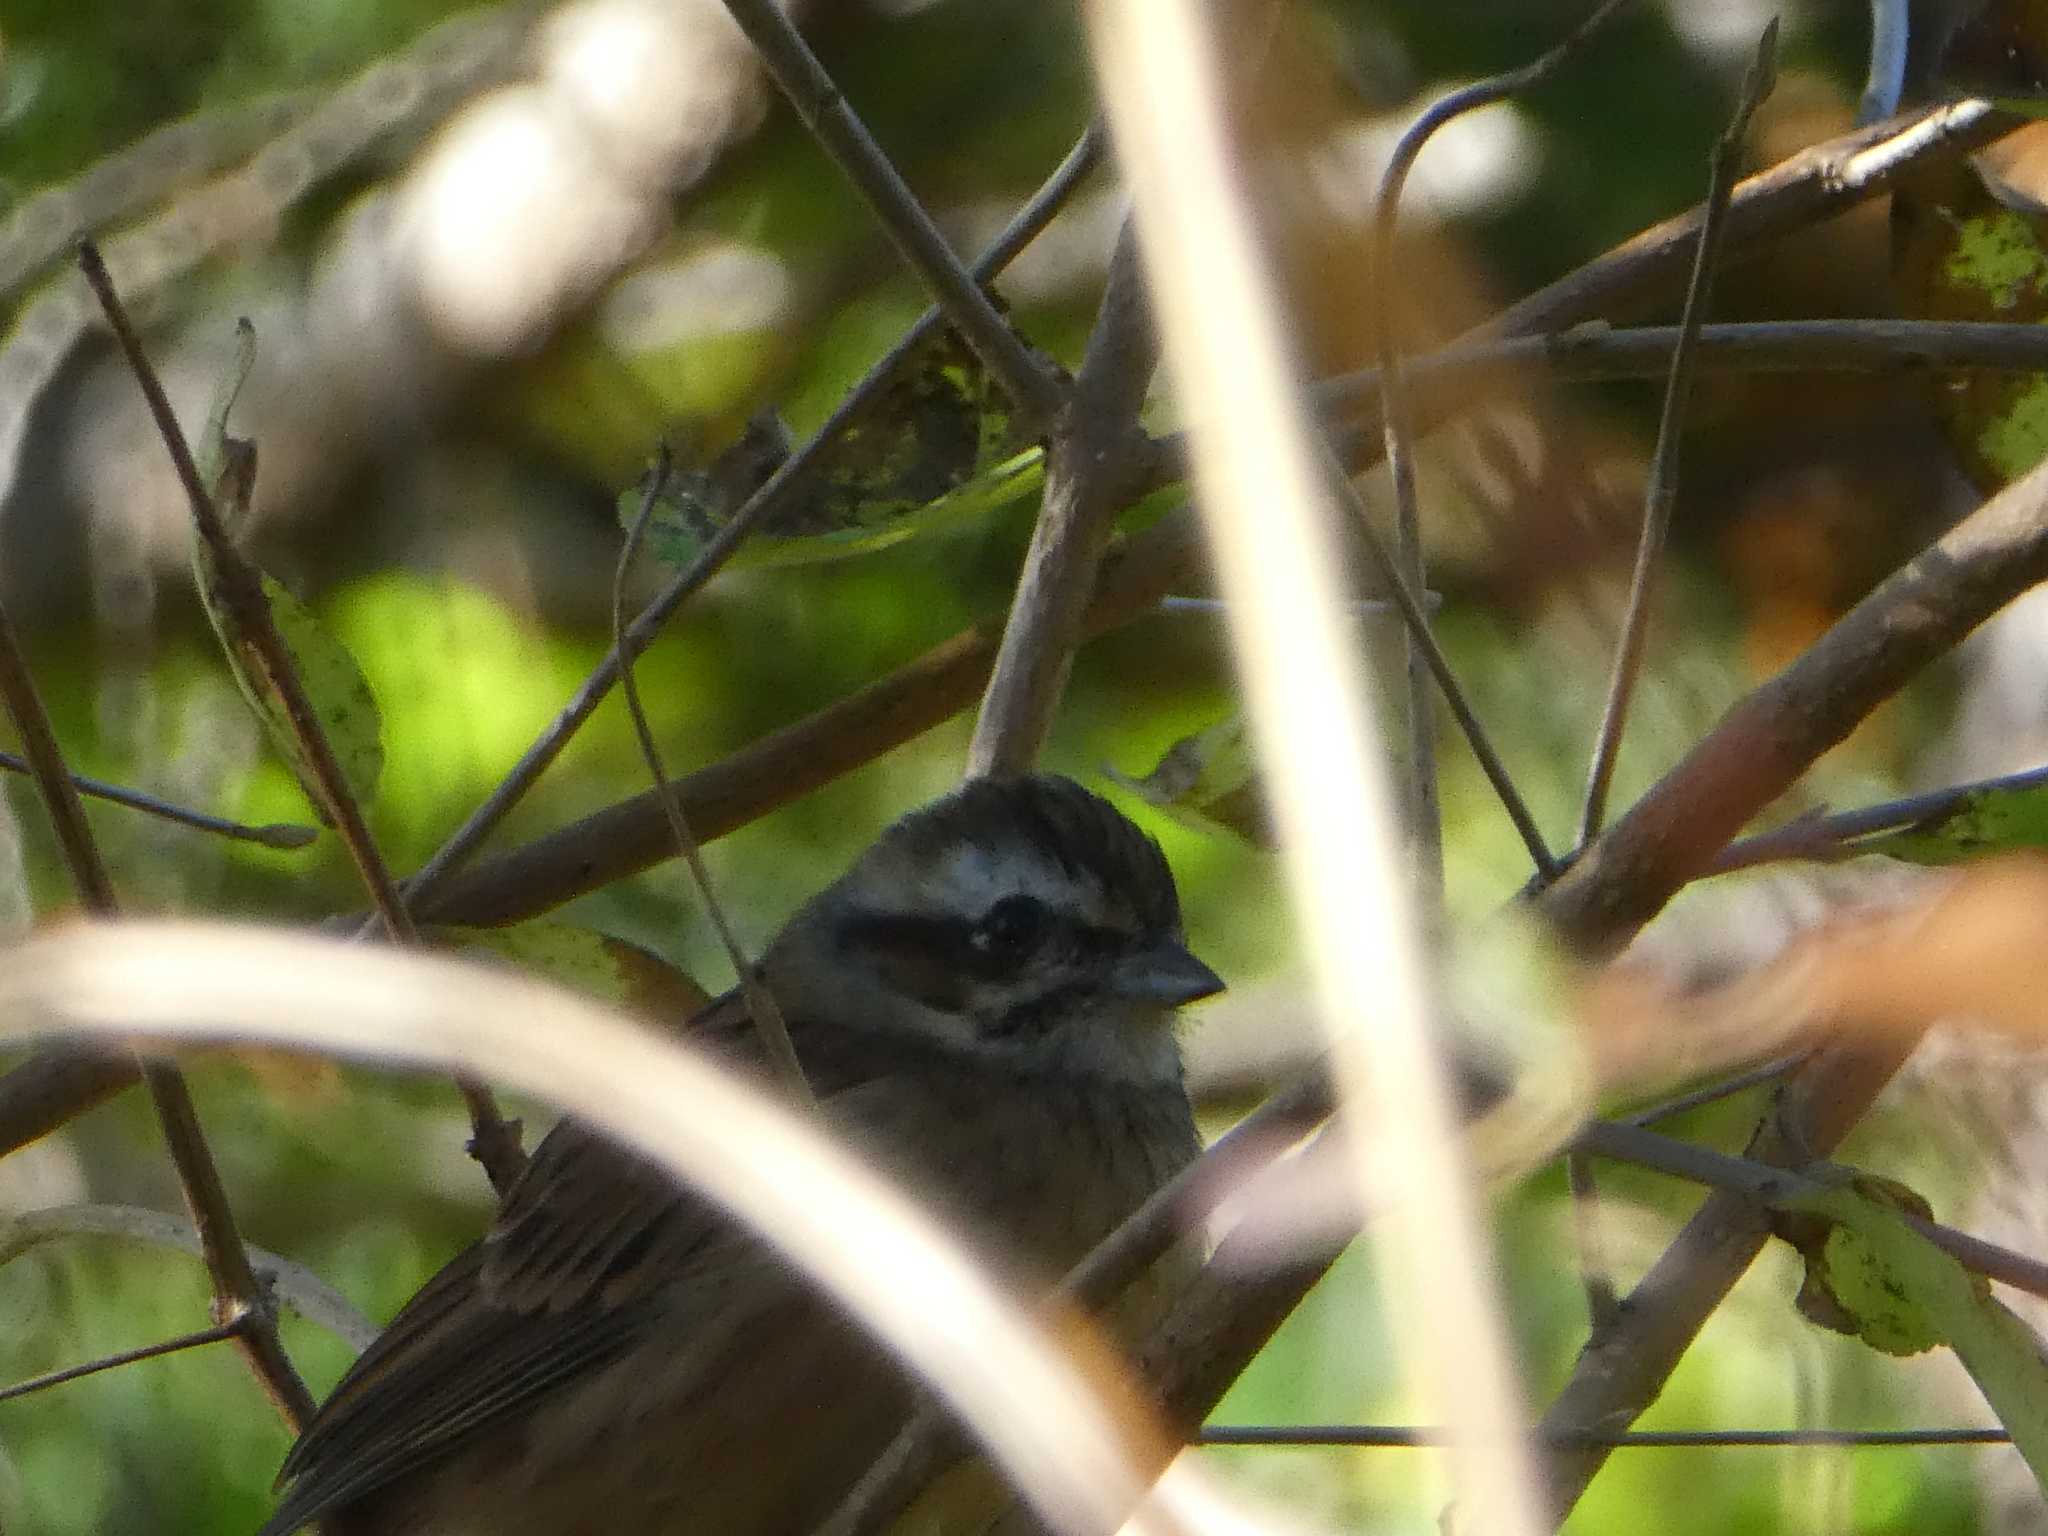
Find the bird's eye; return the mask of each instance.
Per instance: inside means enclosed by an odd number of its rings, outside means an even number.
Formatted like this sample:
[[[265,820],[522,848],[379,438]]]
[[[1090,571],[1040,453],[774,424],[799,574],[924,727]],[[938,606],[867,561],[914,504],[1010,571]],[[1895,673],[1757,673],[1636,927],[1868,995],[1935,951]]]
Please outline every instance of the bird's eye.
[[[1043,902],[1028,895],[1011,895],[995,903],[974,927],[969,941],[977,952],[993,961],[1015,963],[1029,956],[1043,941],[1050,927],[1051,914]]]

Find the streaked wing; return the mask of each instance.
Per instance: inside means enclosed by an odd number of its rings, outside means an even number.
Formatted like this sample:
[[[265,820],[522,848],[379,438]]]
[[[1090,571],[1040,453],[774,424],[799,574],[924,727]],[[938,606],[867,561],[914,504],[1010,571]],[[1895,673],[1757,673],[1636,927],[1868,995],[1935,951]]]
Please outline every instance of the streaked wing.
[[[539,1397],[599,1369],[632,1348],[664,1311],[652,1282],[732,1230],[723,1215],[577,1124],[564,1120],[539,1144],[488,1236],[430,1279],[345,1375],[287,1458],[279,1477],[293,1488],[259,1536],[280,1536],[446,1453],[478,1432],[517,1415]],[[692,1040],[739,1064],[759,1059],[744,1006],[732,995],[712,1003],[688,1026]]]
[[[658,1318],[659,1306],[645,1299],[625,1306],[581,1309],[573,1313],[519,1313],[491,1305],[478,1294],[482,1249],[473,1247],[433,1278],[344,1377],[288,1458],[279,1476],[294,1486],[260,1536],[279,1536],[445,1453],[537,1397],[628,1352]]]

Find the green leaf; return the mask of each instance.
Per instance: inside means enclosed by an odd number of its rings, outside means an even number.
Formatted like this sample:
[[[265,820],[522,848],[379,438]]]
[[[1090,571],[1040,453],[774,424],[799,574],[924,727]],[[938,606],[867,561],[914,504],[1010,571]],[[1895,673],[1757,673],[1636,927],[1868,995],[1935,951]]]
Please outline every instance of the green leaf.
[[[571,989],[670,1023],[679,1024],[709,1002],[708,996],[690,977],[648,950],[623,940],[565,923],[543,919],[496,929],[434,928],[429,933],[438,942],[460,949],[492,955]]]
[[[1006,400],[968,349],[950,330],[930,337],[890,384],[847,424],[781,510],[739,552],[735,565],[772,566],[831,561],[872,552],[966,523],[1039,491],[1044,473],[1042,449],[1017,439]],[[692,562],[790,453],[787,431],[772,417],[755,417],[736,441],[704,467],[677,473],[651,517],[647,544],[660,560],[679,569]],[[635,489],[619,498],[620,521],[630,528],[644,493]]]
[[[1920,865],[1943,865],[2015,850],[2048,848],[2048,783],[1987,787],[1966,794],[1948,813],[1848,844],[1848,851],[1858,854],[1876,854]]]
[[[346,785],[360,806],[369,804],[375,797],[384,757],[379,707],[355,658],[301,601],[267,574],[261,574],[261,590],[300,684],[313,706]],[[203,604],[242,693],[263,725],[277,751],[291,767],[317,816],[330,823],[330,814],[309,757],[292,727],[264,660],[219,595],[217,571],[208,551],[195,539],[194,558]]]
[[[1173,743],[1149,774],[1135,780],[1106,768],[1107,775],[1140,798],[1193,828],[1210,833],[1225,832],[1263,849],[1275,846],[1274,836],[1257,780],[1255,754],[1243,715],[1235,713]]]
[[[356,660],[307,607],[267,573],[258,572],[261,594],[302,689],[311,703],[347,787],[360,806],[374,799],[384,763],[380,711]],[[216,552],[194,527],[192,555],[197,591],[242,693],[300,783],[316,815],[331,825],[331,810],[308,753],[293,728],[270,667],[224,593]],[[230,529],[243,519],[253,492],[257,463],[256,445],[227,435],[227,419],[254,360],[254,330],[245,319],[238,324],[237,356],[214,400],[200,446],[201,475],[210,476],[220,522]]]
[[[1900,189],[1894,199],[1894,274],[1903,312],[1927,320],[2038,323],[2048,319],[2048,248],[2043,245],[2044,221],[2038,213],[2001,202],[1966,161],[1927,175]],[[1936,414],[1963,467],[1983,491],[1994,492],[2048,455],[2048,378],[2038,373],[1976,371],[1929,375]]]
[[[1798,1215],[1831,1224],[1818,1251],[1804,1243],[1810,1285],[1817,1285],[1850,1323],[1847,1330],[1889,1354],[1912,1354],[1941,1343],[1954,1350],[2043,1487],[2048,1487],[2048,1358],[2037,1335],[1991,1295],[1988,1283],[1906,1223],[1901,1211],[1925,1212],[1918,1198],[1888,1182],[1860,1178],[1789,1205]]]

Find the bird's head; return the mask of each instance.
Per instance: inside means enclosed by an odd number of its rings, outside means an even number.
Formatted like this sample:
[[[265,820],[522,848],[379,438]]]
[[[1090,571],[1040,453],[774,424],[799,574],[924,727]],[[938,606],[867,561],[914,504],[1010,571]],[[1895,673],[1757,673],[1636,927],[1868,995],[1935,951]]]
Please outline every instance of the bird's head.
[[[810,1012],[987,1058],[1024,1072],[1061,1071],[1146,1083],[1179,1077],[1169,1017],[1177,1006],[1217,993],[1224,983],[1185,947],[1175,883],[1158,845],[1109,803],[1064,777],[1030,777],[973,782],[895,823],[849,870],[799,912],[766,956],[768,973],[787,1012]]]

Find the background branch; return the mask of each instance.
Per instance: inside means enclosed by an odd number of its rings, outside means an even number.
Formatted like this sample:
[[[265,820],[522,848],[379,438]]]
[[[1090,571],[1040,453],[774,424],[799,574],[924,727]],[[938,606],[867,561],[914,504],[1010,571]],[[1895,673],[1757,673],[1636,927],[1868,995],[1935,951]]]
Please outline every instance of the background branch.
[[[1042,749],[1083,633],[1097,568],[1109,544],[1115,518],[1130,501],[1142,432],[1137,417],[1157,362],[1157,348],[1139,268],[1134,225],[1126,218],[1117,241],[1088,349],[1049,439],[1042,504],[969,749],[967,774],[998,776],[1029,772]]]

